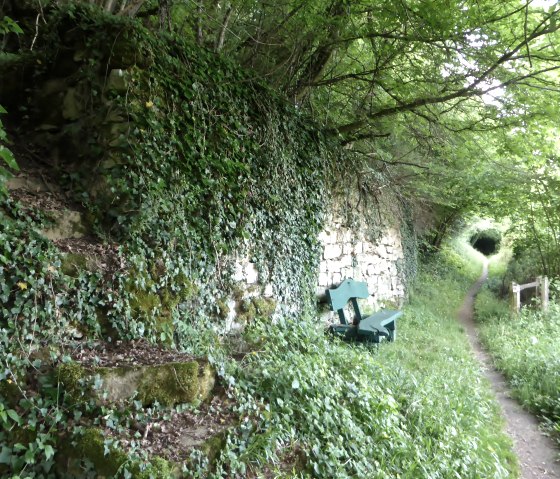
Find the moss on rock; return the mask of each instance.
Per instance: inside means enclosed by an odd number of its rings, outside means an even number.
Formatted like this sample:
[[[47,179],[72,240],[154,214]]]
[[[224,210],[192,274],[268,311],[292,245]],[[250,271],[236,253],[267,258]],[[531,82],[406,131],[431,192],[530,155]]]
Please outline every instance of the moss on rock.
[[[228,318],[230,311],[230,307],[228,306],[227,297],[221,297],[221,298],[217,300],[216,304],[218,311],[218,317],[223,320],[225,320]]]
[[[277,302],[270,298],[252,297],[242,301],[239,307],[237,317],[241,322],[249,323],[258,317],[267,318],[271,316],[276,309]]]
[[[150,404],[156,401],[163,405],[168,406],[180,403],[191,403],[196,400],[199,390],[198,374],[199,366],[196,361],[182,363],[172,363],[146,368],[138,386],[139,397],[143,404]]]
[[[99,396],[103,395],[104,399],[111,402],[125,401],[132,398],[136,395],[143,405],[147,406],[157,402],[165,406],[171,406],[181,403],[191,403],[208,398],[215,384],[215,372],[209,363],[194,361],[182,362],[177,362],[151,366],[107,368],[96,368],[95,373],[100,375],[103,380],[103,387],[97,392]]]
[[[167,479],[178,476],[178,468],[168,461],[160,457],[151,458],[150,464],[143,470],[136,466],[132,474],[135,479]]]
[[[200,449],[207,457],[210,464],[214,463],[220,453],[226,445],[227,431],[223,431],[217,434],[206,440]]]
[[[84,389],[82,384],[83,380],[89,376],[89,372],[79,363],[74,361],[69,362],[59,365],[56,371],[59,383],[63,385],[65,391],[73,400],[77,400],[83,391]]]
[[[74,277],[78,276],[80,271],[89,269],[88,266],[88,258],[84,255],[72,253],[68,253],[63,255],[61,259],[61,269],[62,273],[68,276]]]
[[[105,454],[105,440],[101,431],[96,428],[88,428],[81,437],[78,437],[74,452],[78,453],[80,458],[88,458],[94,465],[96,470],[100,475],[107,476],[114,476],[124,463],[128,462],[128,456],[121,450],[114,448],[109,448],[108,454]]]
[[[124,450],[113,447],[105,448],[105,439],[101,430],[92,426],[86,429],[82,435],[75,438],[73,442],[68,441],[61,447],[57,456],[57,471],[66,477],[82,477],[84,471],[80,464],[85,458],[93,464],[98,477],[113,477],[125,467],[133,479],[168,479],[174,477],[179,477],[179,466],[157,456],[150,459],[149,464],[143,464],[139,461],[130,458]]]

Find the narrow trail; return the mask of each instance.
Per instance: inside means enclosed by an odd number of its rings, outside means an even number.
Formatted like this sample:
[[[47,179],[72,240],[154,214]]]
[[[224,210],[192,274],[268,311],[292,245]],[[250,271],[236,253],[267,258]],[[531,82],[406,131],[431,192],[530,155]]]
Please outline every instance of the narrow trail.
[[[535,479],[560,478],[560,465],[556,460],[558,452],[551,439],[539,433],[538,422],[534,416],[523,410],[519,404],[512,398],[504,376],[494,368],[490,357],[479,341],[474,320],[474,302],[476,295],[488,277],[488,263],[485,259],[482,275],[470,289],[458,314],[460,322],[464,326],[476,357],[483,367],[484,374],[491,383],[497,399],[502,409],[502,413],[506,423],[506,431],[512,439],[514,444],[514,451],[518,457],[521,471],[521,479]]]

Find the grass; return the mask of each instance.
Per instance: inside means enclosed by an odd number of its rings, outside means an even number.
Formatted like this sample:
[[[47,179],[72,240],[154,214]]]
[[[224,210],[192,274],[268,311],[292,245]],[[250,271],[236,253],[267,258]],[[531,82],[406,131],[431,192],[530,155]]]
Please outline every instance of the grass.
[[[476,301],[477,320],[480,324],[481,339],[491,354],[497,367],[505,374],[515,396],[525,408],[541,417],[548,429],[552,430],[560,444],[560,308],[553,304],[546,315],[539,311],[524,308],[520,315],[511,315],[506,302],[493,296],[489,290],[485,290]]]
[[[456,312],[478,269],[463,262],[457,254],[448,248],[443,255],[425,267],[415,288],[415,292],[400,321],[397,342],[372,349],[327,338],[315,322],[306,319],[296,323],[255,323],[247,336],[259,351],[246,357],[241,367],[231,371],[229,380],[244,411],[243,428],[230,436],[219,469],[233,476],[251,470],[254,477],[273,471],[272,477],[377,478],[517,478],[517,466],[509,440],[502,431],[503,424],[494,399],[471,353],[464,333],[456,320]]]
[[[560,306],[552,304],[548,313],[544,314],[536,309],[524,308],[521,314],[515,316],[511,313],[508,300],[497,297],[496,293],[504,290],[503,279],[508,272],[508,265],[512,260],[512,252],[509,239],[504,237],[499,252],[489,259],[489,277],[487,283],[477,297],[475,304],[475,314],[482,342],[491,355],[497,368],[505,374],[514,395],[525,408],[540,417],[548,430],[552,432],[560,444]],[[464,236],[459,235],[451,245],[452,249],[464,254],[471,248]],[[466,254],[472,260],[476,260],[476,256]]]

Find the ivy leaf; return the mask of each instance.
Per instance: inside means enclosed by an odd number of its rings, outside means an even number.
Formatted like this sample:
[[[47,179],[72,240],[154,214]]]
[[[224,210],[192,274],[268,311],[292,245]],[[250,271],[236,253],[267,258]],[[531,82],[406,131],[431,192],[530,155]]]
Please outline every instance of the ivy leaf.
[[[12,449],[6,446],[2,446],[2,448],[0,452],[0,464],[11,464],[12,453]]]
[[[2,158],[9,167],[17,171],[19,170],[19,168],[11,151],[7,149],[4,145],[0,145],[0,158]]]
[[[24,456],[24,459],[27,464],[33,464],[35,461],[35,457],[34,450],[30,448],[28,448]]]
[[[18,413],[14,410],[13,409],[9,409],[8,411],[7,409],[7,415],[15,422],[19,425],[21,425],[21,418]]]
[[[55,452],[52,446],[50,445],[46,445],[44,448],[44,453],[45,455],[47,460],[48,460],[53,457]]]

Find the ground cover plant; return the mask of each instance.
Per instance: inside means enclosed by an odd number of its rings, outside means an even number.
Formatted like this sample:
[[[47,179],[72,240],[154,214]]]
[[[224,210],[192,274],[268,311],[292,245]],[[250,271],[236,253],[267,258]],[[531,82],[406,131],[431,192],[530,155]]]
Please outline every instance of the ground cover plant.
[[[548,429],[555,433],[556,438],[560,432],[560,309],[553,303],[547,313],[524,307],[519,315],[511,314],[505,301],[495,297],[490,290],[486,289],[479,296],[476,302],[477,318],[480,324],[480,337],[492,356],[496,365],[506,376],[512,388],[513,393],[523,406],[540,417]]]
[[[248,355],[231,374],[230,380],[240,403],[254,404],[247,412],[246,429],[232,436],[222,458],[223,465],[230,474],[245,474],[247,465],[254,471],[276,469],[278,473],[303,469],[299,474],[307,477],[444,478],[516,477],[517,471],[508,440],[501,431],[502,423],[495,403],[471,353],[464,333],[456,321],[455,314],[476,269],[459,271],[460,257],[449,250],[425,267],[399,327],[397,342],[372,349],[328,339],[313,321],[256,323],[249,332],[249,337],[258,347],[258,352]]]
[[[65,151],[58,170],[47,172],[83,210],[92,234],[88,248],[103,251],[101,265],[89,264],[86,252],[81,259],[41,234],[54,220],[41,208],[10,197],[0,203],[0,475],[11,473],[24,477],[60,477],[56,461],[65,455],[64,442],[80,437],[103,449],[75,474],[68,470],[65,476],[169,477],[169,465],[142,448],[140,440],[150,424],[168,422],[180,412],[132,401],[120,408],[75,399],[81,379],[66,381],[46,373],[63,365],[73,371],[68,350],[84,346],[78,341],[145,341],[207,357],[218,370],[234,423],[214,461],[201,451],[193,451],[187,477],[264,477],[268,476],[446,478],[510,477],[516,470],[493,403],[455,318],[455,311],[476,269],[449,250],[429,262],[399,326],[399,342],[372,350],[327,339],[311,314],[315,308],[314,285],[320,250],[317,236],[323,225],[330,181],[345,189],[340,172],[350,163],[352,180],[358,168],[313,121],[262,82],[251,79],[233,63],[161,31],[157,36],[136,21],[99,14],[96,9],[71,4],[43,11],[39,33],[33,23],[26,26],[30,49],[11,66],[32,68],[33,85],[18,94],[22,125],[19,137],[37,130],[38,153]],[[240,361],[224,343],[225,299],[236,292],[228,256],[247,253],[280,299],[297,305],[273,324],[252,299],[254,314],[246,314],[248,344],[253,350]],[[373,187],[361,172],[359,190],[379,191],[385,174],[372,170]],[[121,439],[133,425],[138,428],[127,451]],[[416,245],[412,231],[406,249],[414,258]],[[256,242],[251,250],[246,243],[252,237]],[[34,102],[34,94],[50,102]]]

